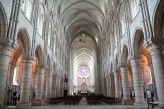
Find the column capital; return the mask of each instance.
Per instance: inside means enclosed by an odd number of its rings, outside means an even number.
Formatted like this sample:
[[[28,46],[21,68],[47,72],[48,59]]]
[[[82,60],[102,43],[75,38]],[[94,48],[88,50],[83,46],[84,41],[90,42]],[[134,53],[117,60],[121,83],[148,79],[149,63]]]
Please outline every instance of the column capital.
[[[0,53],[2,55],[10,55],[10,54],[13,49],[13,47],[11,46],[4,45],[0,45],[1,52]]]
[[[151,55],[156,55],[160,54],[161,56],[162,52],[162,47],[158,44],[152,44],[149,46]]]
[[[155,45],[154,44],[159,46],[164,44],[164,38],[161,38],[161,36],[157,36],[156,38],[146,39],[148,40],[144,41],[144,47],[147,48],[151,46],[151,45]]]
[[[128,66],[123,67],[119,68],[121,69],[121,73],[129,71],[128,70]]]
[[[36,65],[37,69],[43,69],[44,68],[45,70],[45,66],[43,65],[37,65],[37,67]]]
[[[23,55],[23,60],[34,60],[35,58],[36,57],[32,56]]]
[[[47,73],[47,77],[52,77],[53,73]]]

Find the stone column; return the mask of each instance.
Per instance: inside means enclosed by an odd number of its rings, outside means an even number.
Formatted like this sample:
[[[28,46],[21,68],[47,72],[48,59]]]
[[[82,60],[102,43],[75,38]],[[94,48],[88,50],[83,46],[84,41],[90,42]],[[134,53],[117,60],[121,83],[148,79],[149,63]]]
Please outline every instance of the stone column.
[[[147,108],[146,107],[146,103],[144,99],[144,96],[143,83],[142,75],[140,63],[140,59],[138,57],[136,58],[133,57],[131,60],[131,62],[133,77],[134,88],[135,96],[135,101],[134,105],[137,107]]]
[[[107,76],[106,78],[106,96],[109,96],[109,91],[108,88],[109,90],[108,78]]]
[[[163,109],[164,107],[164,65],[162,55],[162,51],[158,45],[152,44],[150,47],[150,51],[152,59],[152,62],[154,70],[155,82],[156,80],[157,93],[159,101],[159,108]]]
[[[29,100],[30,94],[30,85],[31,81],[32,69],[33,59],[35,58],[31,57],[24,57],[24,58],[23,62],[24,60],[24,65],[22,79],[21,89],[20,96],[20,100],[18,104],[17,105],[18,109],[20,107],[26,107],[26,108],[30,105],[31,105],[29,101],[30,99]]]
[[[121,93],[120,90],[121,92],[120,81],[120,75],[116,70],[114,74],[115,88],[115,96],[116,98],[120,98],[121,97]]]
[[[60,97],[60,80],[58,80],[57,84],[58,82],[57,87],[57,97]]]
[[[12,48],[8,46],[5,47],[1,46],[4,48],[0,48],[0,106],[3,106],[4,101],[4,97],[6,89],[6,81],[7,77],[8,67],[10,59],[10,55]]]
[[[53,83],[53,97],[56,97],[56,74],[54,74]]]
[[[122,81],[123,95],[124,104],[127,104],[128,103],[129,105],[130,101],[130,93],[129,88],[128,75],[128,67],[129,66],[125,65],[121,67]]]
[[[111,84],[112,86],[111,81],[111,77],[109,75],[108,82],[108,96],[111,97],[112,97],[112,87]]]
[[[60,87],[60,95],[61,97],[64,96],[64,92],[63,94],[64,90],[64,81],[62,77]]]
[[[38,77],[38,81],[37,90],[37,94],[33,104],[36,105],[42,105],[43,104],[42,100],[43,102],[43,95],[44,81],[44,71],[45,71],[44,67],[38,67],[38,73],[37,71]]]
[[[16,66],[12,64],[9,64],[8,68],[8,72],[6,84],[8,88],[8,91],[6,93],[6,104],[9,105],[12,101],[12,88],[13,80],[14,70]]]
[[[58,77],[57,79],[58,76],[56,74],[56,80],[55,87],[56,93],[56,97],[58,97]]]
[[[49,73],[47,73],[46,88],[46,98],[48,98],[52,97],[52,78],[53,70],[51,70],[50,72],[49,70]]]

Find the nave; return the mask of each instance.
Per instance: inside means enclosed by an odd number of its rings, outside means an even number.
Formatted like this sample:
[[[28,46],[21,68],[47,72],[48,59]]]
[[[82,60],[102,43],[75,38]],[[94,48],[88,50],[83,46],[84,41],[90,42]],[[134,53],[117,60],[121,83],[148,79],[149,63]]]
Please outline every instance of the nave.
[[[164,7],[164,0],[0,0],[0,108],[8,108],[8,105],[18,109],[25,108],[54,108],[61,107],[66,108],[73,105],[79,107],[94,108],[110,108],[114,107],[123,108],[129,105],[135,108],[146,109],[151,105],[153,108],[164,109]],[[86,95],[86,99],[82,97]]]

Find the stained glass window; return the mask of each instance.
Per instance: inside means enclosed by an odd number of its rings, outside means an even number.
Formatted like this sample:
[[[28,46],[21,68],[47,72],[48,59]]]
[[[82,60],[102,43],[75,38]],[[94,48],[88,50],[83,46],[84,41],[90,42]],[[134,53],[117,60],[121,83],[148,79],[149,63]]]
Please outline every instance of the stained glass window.
[[[85,76],[89,75],[90,71],[89,67],[85,65],[83,65],[79,67],[78,72],[81,76]]]

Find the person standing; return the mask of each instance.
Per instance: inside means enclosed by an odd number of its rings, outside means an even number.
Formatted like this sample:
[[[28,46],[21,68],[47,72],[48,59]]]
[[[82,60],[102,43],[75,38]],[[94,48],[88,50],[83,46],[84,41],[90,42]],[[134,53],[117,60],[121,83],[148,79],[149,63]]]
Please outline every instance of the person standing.
[[[134,90],[130,93],[132,93],[132,101],[135,102],[135,94]]]
[[[13,105],[16,105],[17,97],[17,91],[15,90],[12,95],[13,103]]]
[[[151,102],[152,100],[151,101],[152,95],[150,89],[147,89],[147,102]]]

